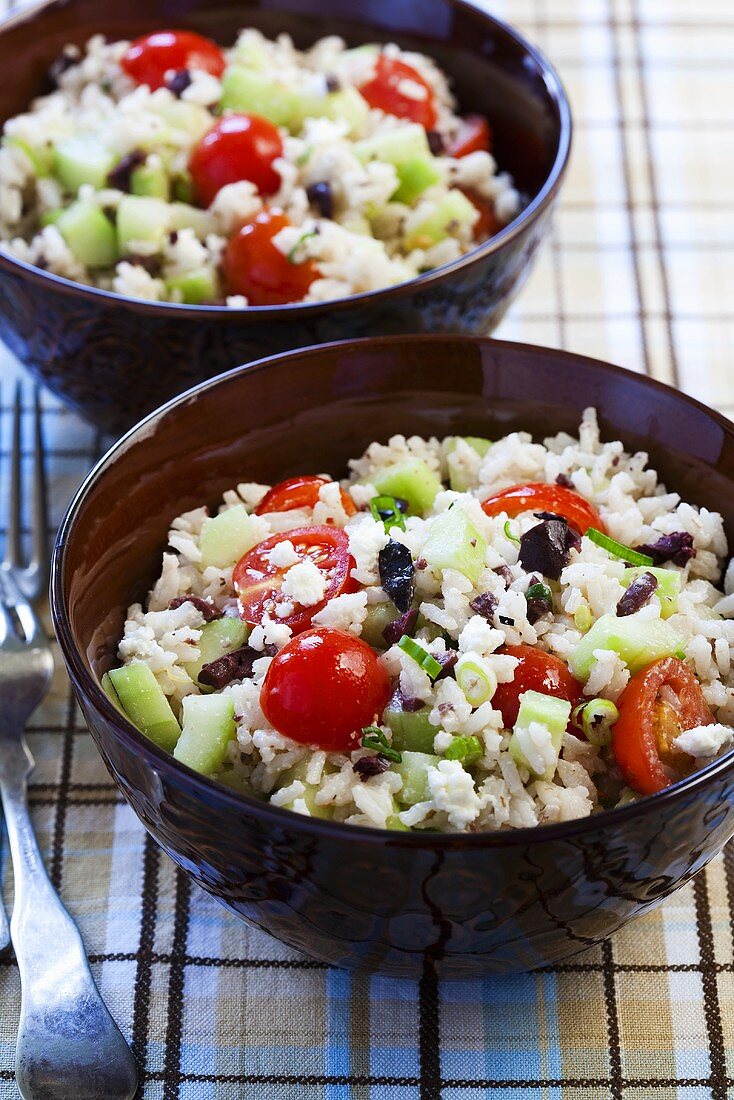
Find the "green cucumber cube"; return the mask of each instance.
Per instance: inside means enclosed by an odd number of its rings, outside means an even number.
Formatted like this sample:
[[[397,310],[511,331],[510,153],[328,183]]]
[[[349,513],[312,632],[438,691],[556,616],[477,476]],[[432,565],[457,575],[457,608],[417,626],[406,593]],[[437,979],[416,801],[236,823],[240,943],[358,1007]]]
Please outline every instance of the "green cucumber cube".
[[[247,512],[244,505],[236,505],[213,517],[206,519],[203,524],[198,544],[202,554],[201,569],[213,566],[222,569],[233,565],[248,551],[261,541],[257,523]]]
[[[682,648],[683,640],[667,622],[661,619],[640,619],[639,613],[619,618],[612,614],[603,615],[596,621],[571,654],[569,665],[572,675],[584,682],[588,677],[595,660],[593,654],[595,650],[602,649],[615,651],[625,663],[632,675],[658,659],[674,655]]]
[[[408,806],[413,805],[419,802],[427,801],[431,798],[430,789],[428,785],[428,769],[437,766],[440,757],[422,752],[406,751],[402,753],[402,761],[392,765],[393,770],[400,774],[403,782],[402,790],[398,794],[399,801]]]
[[[392,747],[399,751],[417,752],[432,755],[434,738],[439,729],[430,723],[429,718],[431,707],[424,707],[416,711],[406,711],[398,703],[391,700],[383,712],[383,719],[392,732]]]
[[[369,114],[369,106],[366,101],[356,88],[352,87],[346,88],[320,96],[302,97],[300,103],[300,109],[302,117],[323,117],[334,120],[343,120],[348,124],[350,135],[355,136],[362,131]]]
[[[534,771],[522,750],[517,730],[526,729],[534,722],[545,726],[550,733],[556,761],[541,774],[549,780],[555,771],[561,748],[563,736],[569,722],[571,711],[571,702],[531,690],[520,695],[520,706],[509,748],[510,754],[517,764]]]
[[[454,437],[446,450],[446,456],[450,487],[457,492],[467,492],[469,488],[464,469],[456,462],[454,455],[457,441],[460,438],[477,452],[480,457],[484,457],[491,445],[491,441],[482,437],[466,436],[462,437]]]
[[[230,695],[213,694],[208,696],[194,695],[186,696],[183,701],[183,729],[173,752],[174,758],[202,774],[211,775],[223,764],[229,743],[236,735],[236,727],[234,719],[234,703]]]
[[[405,237],[405,248],[410,249],[416,248],[427,249],[450,236],[458,225],[473,226],[478,216],[476,208],[461,191],[452,188],[423,219],[412,225],[410,232]]]
[[[43,212],[38,220],[42,228],[43,227],[56,224],[62,216],[64,212],[63,208]]]
[[[484,569],[487,547],[486,541],[460,505],[454,504],[447,512],[443,513],[433,521],[423,547],[422,556],[432,568],[439,571],[450,569],[460,572],[475,584]]]
[[[191,204],[195,199],[195,191],[192,178],[187,171],[181,172],[174,176],[171,182],[171,189],[173,199],[184,204]]]
[[[112,682],[109,672],[103,674],[101,681],[101,686],[110,701],[120,710],[124,712],[121,702]]]
[[[136,196],[159,198],[167,201],[170,196],[170,185],[167,172],[161,163],[155,163],[151,164],[145,163],[132,172],[130,184],[131,193]]]
[[[111,267],[118,259],[117,237],[114,226],[98,206],[91,202],[79,200],[73,203],[55,219],[55,225],[77,259],[86,266],[93,268]]]
[[[176,291],[180,292],[183,303],[197,305],[207,302],[213,302],[219,295],[219,287],[216,271],[209,267],[201,267],[173,277],[166,280],[166,287],[169,292]]]
[[[22,139],[10,136],[4,139],[7,143],[21,149],[30,162],[37,177],[47,177],[53,171],[54,159],[54,149],[50,142],[42,145],[33,145]]]
[[[200,105],[184,100],[177,99],[171,100],[165,99],[157,100],[153,99],[150,103],[150,109],[155,111],[172,130],[184,133],[198,141],[212,127],[212,120],[210,112]],[[161,136],[157,135],[155,139],[156,145],[160,142]]]
[[[298,94],[270,77],[249,70],[239,65],[230,65],[225,71],[222,80],[222,97],[219,105],[222,111],[231,110],[259,115],[278,125],[294,129],[300,125],[302,114]]]
[[[64,139],[55,146],[53,158],[53,171],[66,190],[75,196],[82,185],[89,184],[97,190],[103,189],[107,184],[108,175],[116,163],[116,154],[105,148],[97,135],[86,134]]]
[[[420,514],[430,509],[443,484],[422,459],[409,459],[404,462],[380,469],[372,476],[371,481],[379,494],[402,498],[408,501],[411,511]]]
[[[186,663],[184,667],[193,680],[197,681],[203,666],[230,652],[241,648],[246,644],[250,633],[250,627],[237,617],[225,616],[205,624],[202,629],[199,644],[200,656],[198,660]]]
[[[658,580],[658,586],[654,594],[661,604],[661,615],[664,620],[677,612],[678,599],[681,589],[681,574],[674,570],[661,568],[643,566],[624,569],[621,584],[626,588],[638,577],[645,572],[651,573]]]
[[[281,774],[276,783],[276,789],[281,789],[288,786],[297,779],[304,784],[305,791],[302,797],[311,816],[323,819],[330,819],[333,815],[333,807],[317,804],[315,797],[318,792],[319,787],[306,781],[306,774],[309,760],[307,759],[299,762]],[[293,803],[285,804],[285,808],[292,809]]]
[[[168,224],[171,230],[192,229],[200,240],[205,240],[208,234],[213,231],[212,217],[207,210],[203,210],[184,202],[174,202],[168,205]]]
[[[404,203],[410,205],[426,189],[439,181],[441,177],[433,157],[421,155],[417,155],[403,161],[396,166],[399,180],[399,186],[392,196],[390,201]]]
[[[170,228],[170,207],[165,201],[156,198],[126,195],[120,200],[117,211],[117,234],[120,251],[124,253],[134,251],[136,242],[144,242],[155,247],[156,251],[161,249]]]
[[[149,666],[141,662],[135,661],[120,668],[110,670],[109,679],[119,699],[120,705],[132,723],[162,749],[171,753],[179,740],[181,729],[168,700]]]
[[[387,649],[388,646],[383,636],[383,631],[389,624],[401,615],[391,601],[383,602],[383,603],[368,605],[365,619],[362,625],[361,634],[362,639],[375,649]]]
[[[424,128],[417,124],[409,124],[394,130],[358,141],[353,145],[353,152],[364,163],[375,159],[399,165],[418,157],[428,160],[431,156],[430,149]]]

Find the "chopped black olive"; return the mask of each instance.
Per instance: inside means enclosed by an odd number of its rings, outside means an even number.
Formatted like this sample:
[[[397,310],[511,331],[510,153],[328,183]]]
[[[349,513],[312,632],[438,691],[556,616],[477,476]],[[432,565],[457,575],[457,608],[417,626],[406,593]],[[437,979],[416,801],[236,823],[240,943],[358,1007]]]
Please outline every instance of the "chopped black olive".
[[[379,553],[378,561],[381,584],[383,588],[400,612],[404,613],[408,611],[412,602],[414,587],[414,563],[409,549],[402,543],[390,538],[386,546]]]

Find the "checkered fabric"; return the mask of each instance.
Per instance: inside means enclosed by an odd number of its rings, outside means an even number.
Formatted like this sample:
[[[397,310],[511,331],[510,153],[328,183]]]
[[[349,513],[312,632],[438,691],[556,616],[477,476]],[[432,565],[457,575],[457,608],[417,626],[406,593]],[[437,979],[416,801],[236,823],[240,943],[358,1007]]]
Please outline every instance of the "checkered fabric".
[[[53,880],[79,923],[101,990],[140,1062],[145,1100],[469,1100],[512,1097],[521,1100],[723,1100],[734,1095],[734,847],[664,905],[574,963],[526,976],[439,986],[351,976],[298,956],[265,935],[243,926],[185,878],[148,838],[109,780],[80,717],[59,659],[52,695],[32,720],[30,740],[37,764],[31,787],[32,813]],[[576,119],[575,151],[553,235],[528,286],[501,330],[504,337],[569,348],[613,361],[679,386],[727,412],[734,410],[734,379],[726,357],[734,339],[734,203],[730,177],[734,162],[734,10],[728,0],[498,0],[492,10],[518,24],[554,58],[570,92]],[[45,417],[55,520],[103,442],[94,432],[48,398]],[[0,1098],[16,1097],[13,1056],[19,1005],[19,978],[11,957],[0,958]],[[0,349],[0,373],[4,382],[17,372],[9,354]],[[8,428],[7,386],[2,425]]]

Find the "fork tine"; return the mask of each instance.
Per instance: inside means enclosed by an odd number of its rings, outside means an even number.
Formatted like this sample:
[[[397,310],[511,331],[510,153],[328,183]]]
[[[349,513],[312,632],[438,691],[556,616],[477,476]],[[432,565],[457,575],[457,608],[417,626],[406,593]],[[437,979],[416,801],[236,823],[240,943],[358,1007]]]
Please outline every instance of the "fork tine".
[[[46,586],[48,567],[48,519],[47,494],[42,427],[40,394],[39,387],[34,387],[33,421],[33,489],[32,516],[33,537],[32,554],[30,565],[37,572],[36,595]]]
[[[4,574],[7,575],[4,569],[0,569],[0,645],[4,644],[7,638],[16,634],[15,622],[9,612],[6,600],[6,592],[4,584]]]
[[[21,385],[19,380],[16,385],[12,416],[9,497],[9,508],[6,549],[4,560],[9,566],[19,568],[22,558],[20,477],[21,473]]]
[[[22,632],[20,638],[30,646],[35,643],[41,635],[41,628],[40,623],[32,607],[9,571],[3,570],[0,576],[0,611],[6,619],[6,626],[10,608],[15,615]],[[18,634],[15,624],[13,623],[13,633]]]

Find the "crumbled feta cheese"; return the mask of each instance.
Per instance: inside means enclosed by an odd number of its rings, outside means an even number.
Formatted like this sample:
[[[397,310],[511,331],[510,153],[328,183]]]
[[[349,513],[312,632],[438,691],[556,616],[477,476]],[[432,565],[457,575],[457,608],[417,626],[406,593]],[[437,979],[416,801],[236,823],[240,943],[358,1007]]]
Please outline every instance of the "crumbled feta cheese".
[[[279,541],[266,556],[271,565],[276,568],[285,569],[300,562],[301,558],[290,540]]]
[[[312,621],[313,625],[346,631],[356,636],[360,634],[367,612],[368,595],[364,590],[356,593],[346,593],[335,597],[327,602],[323,609],[313,616]]]
[[[312,606],[320,602],[324,597],[327,583],[325,575],[311,559],[304,559],[291,567],[286,574],[281,589],[282,594],[287,597],[292,597],[293,601],[303,606]]]
[[[673,747],[690,755],[697,758],[713,757],[734,740],[734,729],[719,723],[713,723],[708,725],[694,727],[684,731],[672,742]]]
[[[262,651],[266,645],[273,645],[280,648],[286,644],[292,635],[291,628],[284,623],[277,623],[266,614],[261,624],[254,626],[247,643],[255,650]]]
[[[438,755],[443,755],[453,740],[453,735],[445,731],[441,730],[434,736],[433,747],[434,753]]]

